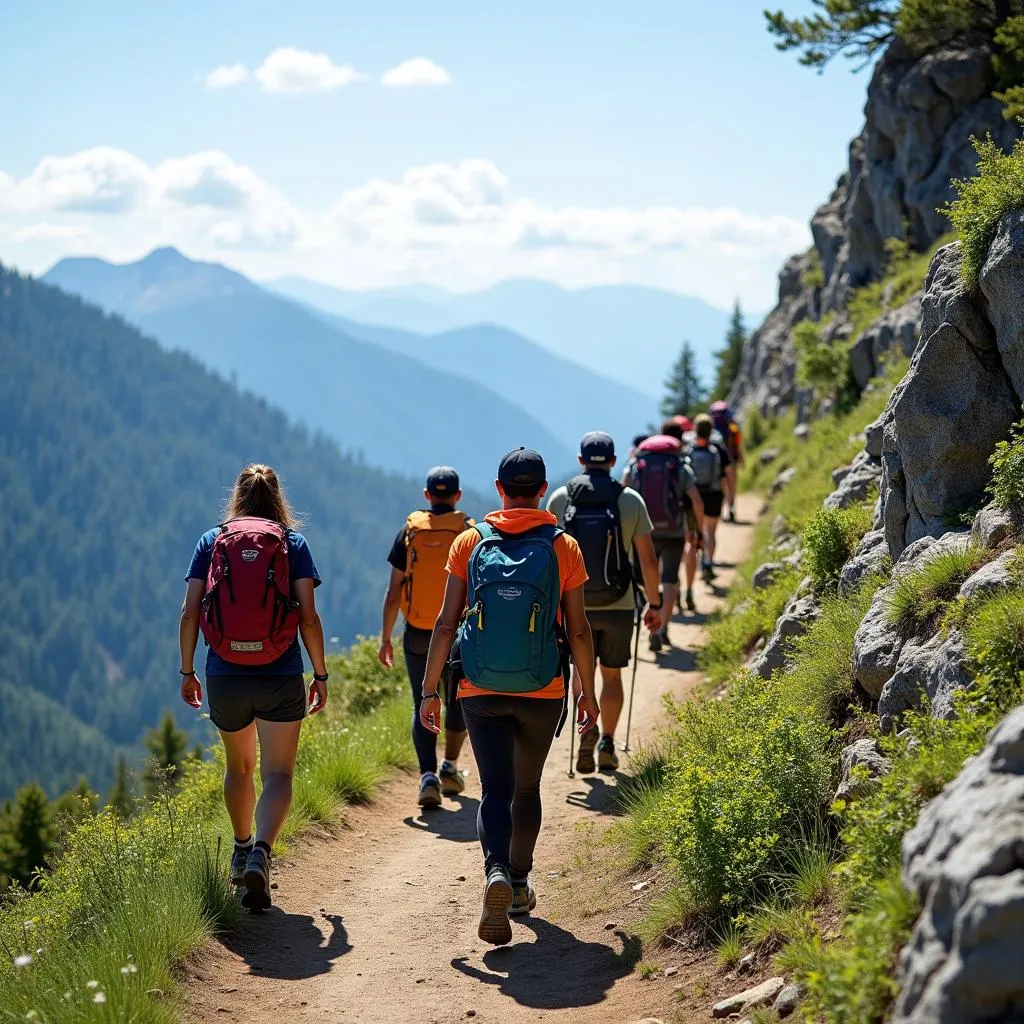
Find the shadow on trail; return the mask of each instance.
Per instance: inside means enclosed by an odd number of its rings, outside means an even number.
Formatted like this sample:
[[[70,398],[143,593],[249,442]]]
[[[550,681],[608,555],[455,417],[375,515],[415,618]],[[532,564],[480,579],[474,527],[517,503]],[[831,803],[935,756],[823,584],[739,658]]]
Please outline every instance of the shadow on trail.
[[[453,968],[474,980],[498,987],[502,993],[520,1005],[540,1009],[557,1009],[593,1005],[603,1001],[616,981],[632,972],[642,953],[642,941],[621,931],[614,932],[623,947],[617,951],[601,943],[581,941],[569,932],[542,919],[524,918],[516,921],[535,932],[538,942],[515,944],[490,950],[482,956],[486,971],[468,963],[466,957],[451,960]]]
[[[580,780],[590,788],[586,791],[576,789],[565,798],[567,804],[606,815],[618,816],[624,813],[617,791],[618,785],[630,777],[621,771],[616,771],[592,775],[582,776]],[[616,783],[611,783],[609,779],[614,779]]]
[[[352,949],[341,915],[322,913],[322,921],[331,927],[326,939],[310,915],[290,914],[275,906],[266,913],[249,915],[243,928],[220,937],[222,945],[249,964],[251,972],[260,976],[282,980],[303,980],[330,972],[336,961]]]
[[[417,832],[434,835],[441,839],[460,843],[477,841],[476,821],[479,802],[476,798],[460,795],[453,798],[446,798],[446,804],[441,808],[423,810],[415,817],[410,815],[403,819],[403,824]],[[457,805],[457,809],[447,810],[449,799]]]
[[[681,648],[671,648],[656,655],[655,660],[658,667],[664,669],[670,669],[681,672],[687,673],[696,671],[698,667],[695,651]]]

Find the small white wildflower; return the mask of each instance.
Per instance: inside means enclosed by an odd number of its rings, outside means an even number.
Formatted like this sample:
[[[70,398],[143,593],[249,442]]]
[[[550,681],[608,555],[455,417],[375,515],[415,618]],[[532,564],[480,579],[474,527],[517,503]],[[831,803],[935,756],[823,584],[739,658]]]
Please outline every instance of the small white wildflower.
[[[100,983],[96,980],[88,980],[85,986],[89,989],[97,989]]]
[[[127,965],[120,968],[120,974],[125,975],[133,974],[137,972],[137,967],[133,962]]]
[[[106,995],[101,991],[97,991],[93,997],[93,1003],[102,1004],[106,1002]]]
[[[31,1009],[25,1013],[26,1020],[38,1020],[38,1013],[33,1009]]]
[[[34,928],[36,924],[35,920],[23,920],[23,928],[27,930]]]
[[[33,957],[27,953],[14,957],[13,964],[15,968],[24,968],[30,966],[33,962]]]
[[[40,947],[36,949],[36,954],[38,955],[42,955],[44,951],[45,950],[41,947]]]

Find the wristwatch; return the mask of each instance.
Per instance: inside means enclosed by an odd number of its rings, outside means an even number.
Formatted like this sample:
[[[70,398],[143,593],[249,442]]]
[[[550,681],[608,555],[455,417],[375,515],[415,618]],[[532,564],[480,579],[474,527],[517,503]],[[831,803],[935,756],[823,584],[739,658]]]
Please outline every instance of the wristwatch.
[[[313,677],[316,682],[325,683],[329,680],[329,672],[322,675],[315,673],[314,672]]]
[[[649,603],[648,610],[652,610],[657,611],[661,610],[663,606],[663,601],[659,601],[657,604]]]

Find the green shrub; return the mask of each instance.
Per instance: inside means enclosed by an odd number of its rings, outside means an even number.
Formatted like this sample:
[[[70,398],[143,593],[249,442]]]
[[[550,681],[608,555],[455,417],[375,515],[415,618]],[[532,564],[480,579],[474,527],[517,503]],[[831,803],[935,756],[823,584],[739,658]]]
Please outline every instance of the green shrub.
[[[744,426],[744,434],[745,446],[747,454],[761,447],[767,438],[770,424],[761,414],[756,406],[751,406],[746,416]]]
[[[822,288],[825,283],[824,273],[819,253],[816,248],[812,248],[810,252],[808,269],[804,271],[802,278],[802,283],[805,288],[818,289]]]
[[[979,158],[977,172],[974,178],[953,180],[952,184],[959,197],[942,209],[957,230],[963,245],[961,272],[965,282],[970,288],[976,285],[1000,222],[1007,213],[1024,206],[1024,139],[1017,139],[1010,153],[1004,153],[989,134],[984,140],[971,139]]]
[[[660,806],[659,831],[664,852],[689,891],[695,911],[709,921],[725,910],[735,913],[755,903],[778,870],[790,836],[799,834],[823,799],[831,777],[830,733],[806,715],[794,715],[785,707],[778,690],[749,674],[739,675],[727,700],[692,701],[676,706],[679,751],[668,764],[666,795]]]
[[[988,489],[996,504],[1005,511],[1019,514],[1024,507],[1024,420],[1012,426],[1009,439],[997,443],[995,450],[989,460],[993,473]]]
[[[923,563],[919,568],[897,575],[888,600],[888,612],[891,622],[905,632],[913,632],[936,617],[956,596],[961,586],[983,561],[986,552],[973,545],[945,551]]]
[[[978,686],[963,698],[972,705],[975,712],[990,705],[998,710],[1008,709],[1020,700],[1024,675],[1024,592],[1015,590],[994,595],[988,599],[977,609],[964,629],[965,652],[976,673]]]
[[[807,524],[803,534],[803,567],[818,588],[833,588],[838,581],[841,569],[850,557],[860,540],[871,526],[872,513],[865,505],[856,505],[846,509],[822,508],[817,509]]]
[[[715,958],[718,965],[722,970],[730,970],[738,964],[743,955],[743,933],[735,924],[730,923],[716,934],[717,944],[715,950]]]
[[[394,667],[390,670],[381,665],[377,657],[378,647],[376,639],[361,638],[351,647],[341,665],[341,674],[350,713],[357,715],[367,714],[391,699],[407,692],[408,688],[403,658],[397,650]]]
[[[801,386],[813,389],[818,396],[835,398],[846,385],[850,370],[849,350],[845,343],[840,341],[826,341],[822,335],[822,324],[806,319],[793,328],[793,343],[797,358],[797,381]]]

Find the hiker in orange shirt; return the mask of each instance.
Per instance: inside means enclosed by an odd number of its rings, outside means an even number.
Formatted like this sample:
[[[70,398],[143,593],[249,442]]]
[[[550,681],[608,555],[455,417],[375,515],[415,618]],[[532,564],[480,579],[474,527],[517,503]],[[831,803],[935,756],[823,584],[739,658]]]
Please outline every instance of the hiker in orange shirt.
[[[536,905],[536,894],[528,882],[541,823],[540,779],[550,746],[567,713],[570,651],[578,676],[576,725],[581,734],[593,726],[599,717],[594,688],[595,661],[593,643],[584,605],[585,564],[578,543],[559,529],[554,515],[538,508],[547,490],[546,468],[540,454],[521,447],[501,459],[496,486],[503,507],[457,538],[449,555],[444,603],[433,632],[423,684],[422,723],[436,733],[440,724],[439,680],[455,647],[448,674],[460,679],[459,695],[480,774],[482,793],[477,825],[485,860],[486,881],[478,933],[482,940],[499,946],[512,940],[509,915],[529,913]]]
[[[379,661],[390,669],[394,661],[392,635],[400,609],[406,621],[403,637],[403,650],[413,698],[412,737],[419,765],[420,776],[418,805],[427,809],[441,806],[443,796],[455,796],[465,789],[464,777],[457,767],[457,760],[466,736],[465,725],[458,700],[447,700],[445,719],[445,755],[438,771],[436,735],[421,724],[418,716],[431,632],[441,608],[446,579],[445,572],[449,551],[456,538],[473,524],[473,520],[456,508],[461,496],[459,476],[450,466],[436,466],[429,471],[423,495],[430,507],[410,514],[395,539],[387,559],[391,569],[383,606]]]

